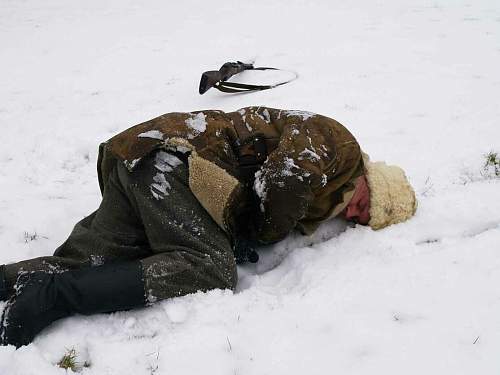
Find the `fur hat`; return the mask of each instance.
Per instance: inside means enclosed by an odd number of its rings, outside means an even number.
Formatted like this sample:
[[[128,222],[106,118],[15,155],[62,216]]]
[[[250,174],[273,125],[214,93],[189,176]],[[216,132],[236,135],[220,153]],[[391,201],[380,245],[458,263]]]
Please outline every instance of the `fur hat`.
[[[381,229],[387,226],[408,220],[415,213],[417,206],[417,202],[414,191],[406,177],[404,172],[400,167],[389,165],[383,162],[371,162],[365,158],[365,166],[366,176],[370,192],[370,220],[368,224],[373,230]]]

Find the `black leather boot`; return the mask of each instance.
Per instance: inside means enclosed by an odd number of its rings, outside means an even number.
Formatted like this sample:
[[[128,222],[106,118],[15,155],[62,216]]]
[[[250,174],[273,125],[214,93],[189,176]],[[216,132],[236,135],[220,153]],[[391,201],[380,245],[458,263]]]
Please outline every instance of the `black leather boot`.
[[[50,274],[42,272],[25,273],[19,277],[15,288],[16,292],[10,299],[5,308],[0,325],[0,344],[5,345],[14,345],[18,347],[29,344],[39,332],[56,320],[76,314],[82,314],[86,315],[124,310],[145,305],[145,296],[141,265],[139,261],[123,263],[109,264],[103,266],[72,270],[66,272]]]

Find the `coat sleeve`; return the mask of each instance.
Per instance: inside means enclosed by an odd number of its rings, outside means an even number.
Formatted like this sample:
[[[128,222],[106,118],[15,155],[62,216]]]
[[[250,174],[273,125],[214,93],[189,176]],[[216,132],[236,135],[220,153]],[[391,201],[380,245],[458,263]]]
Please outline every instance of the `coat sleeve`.
[[[271,152],[261,168],[255,175],[254,189],[258,206],[258,212],[255,218],[254,228],[256,239],[262,243],[272,243],[283,239],[307,213],[308,209],[315,197],[315,193],[337,175],[342,172],[339,168],[343,162],[338,158],[337,151],[339,138],[335,134],[337,125],[342,126],[336,121],[323,116],[294,111],[290,113],[280,113],[280,120],[283,126],[280,141],[276,149]]]

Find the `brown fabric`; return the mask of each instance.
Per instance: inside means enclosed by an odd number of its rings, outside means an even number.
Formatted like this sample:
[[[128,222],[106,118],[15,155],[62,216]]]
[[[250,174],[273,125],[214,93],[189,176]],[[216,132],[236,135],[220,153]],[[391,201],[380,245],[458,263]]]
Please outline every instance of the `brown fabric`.
[[[198,157],[216,165],[240,182],[246,197],[257,194],[257,213],[254,222],[248,232],[248,236],[265,243],[275,242],[283,238],[294,226],[306,233],[311,233],[320,223],[338,212],[339,205],[345,204],[344,195],[354,189],[353,181],[363,173],[363,163],[358,143],[349,131],[337,121],[317,114],[301,111],[283,110],[264,107],[247,107],[234,112],[226,113],[214,110],[200,111],[188,113],[169,113],[127,129],[104,144],[101,149],[99,176],[102,185],[107,179],[109,172],[107,160],[121,160],[131,172],[147,154],[158,148],[179,151],[195,150]],[[249,145],[256,137],[264,137],[267,158],[257,158],[259,164],[253,169],[242,168],[241,152],[255,153]],[[226,215],[234,215],[230,208],[224,207],[211,210]],[[241,202],[231,202],[240,208],[245,205]],[[232,218],[225,217],[222,221],[228,222]],[[185,144],[179,146],[179,140],[183,140]]]

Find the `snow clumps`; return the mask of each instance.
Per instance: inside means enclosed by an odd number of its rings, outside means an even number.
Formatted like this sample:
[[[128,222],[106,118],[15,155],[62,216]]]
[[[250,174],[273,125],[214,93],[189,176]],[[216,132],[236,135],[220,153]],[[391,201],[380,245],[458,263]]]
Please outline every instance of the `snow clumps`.
[[[202,112],[200,112],[196,114],[190,114],[190,117],[185,120],[185,123],[190,130],[191,130],[192,134],[189,138],[193,138],[206,130],[207,123],[206,120],[206,115]]]

